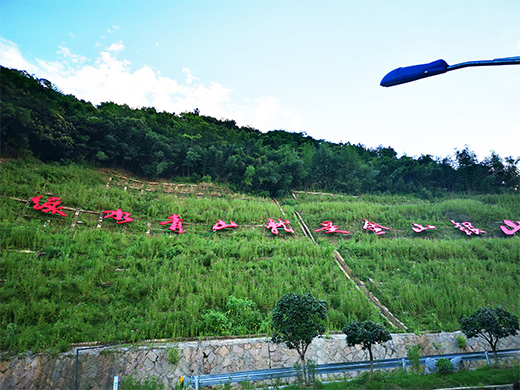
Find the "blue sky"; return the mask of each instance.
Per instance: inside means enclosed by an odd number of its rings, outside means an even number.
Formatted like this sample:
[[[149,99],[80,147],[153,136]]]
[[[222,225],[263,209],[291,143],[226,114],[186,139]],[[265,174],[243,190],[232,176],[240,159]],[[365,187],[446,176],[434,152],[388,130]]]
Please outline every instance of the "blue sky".
[[[400,155],[419,156],[424,153],[446,158],[467,145],[482,159],[495,151],[501,156],[520,157],[520,66],[469,68],[395,87],[385,88],[378,85],[385,74],[397,67],[429,62],[442,58],[450,64],[473,60],[520,56],[520,0],[362,0],[353,1],[225,0],[148,1],[96,0],[0,0],[0,65],[26,70],[35,76],[49,79],[64,92],[94,103],[112,101],[134,107],[153,106],[160,110],[179,113],[197,108],[205,115],[236,120],[239,125],[248,125],[263,131],[278,129],[306,133],[317,139],[358,144],[373,148],[380,145],[393,147]]]

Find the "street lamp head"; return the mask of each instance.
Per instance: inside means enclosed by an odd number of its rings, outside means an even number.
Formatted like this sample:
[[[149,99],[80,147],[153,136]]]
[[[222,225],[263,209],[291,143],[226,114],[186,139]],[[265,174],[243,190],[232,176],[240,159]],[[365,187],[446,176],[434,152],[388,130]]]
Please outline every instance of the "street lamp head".
[[[444,73],[448,70],[448,65],[445,60],[440,59],[430,63],[405,67],[401,67],[393,70],[386,75],[379,84],[384,87],[388,87],[406,83],[432,76]]]
[[[406,83],[458,69],[469,67],[491,66],[504,65],[520,65],[520,56],[515,57],[501,58],[490,60],[482,60],[465,62],[452,65],[448,65],[444,60],[440,59],[431,63],[411,66],[398,68],[388,73],[382,80],[380,85],[384,87],[388,87]]]

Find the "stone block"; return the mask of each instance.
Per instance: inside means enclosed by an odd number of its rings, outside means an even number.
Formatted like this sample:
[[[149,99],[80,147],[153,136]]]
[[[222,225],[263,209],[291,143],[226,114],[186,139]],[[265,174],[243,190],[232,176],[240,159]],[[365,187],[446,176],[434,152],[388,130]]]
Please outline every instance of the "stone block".
[[[218,355],[222,358],[224,358],[229,354],[230,350],[226,346],[222,346],[217,349],[217,351]]]

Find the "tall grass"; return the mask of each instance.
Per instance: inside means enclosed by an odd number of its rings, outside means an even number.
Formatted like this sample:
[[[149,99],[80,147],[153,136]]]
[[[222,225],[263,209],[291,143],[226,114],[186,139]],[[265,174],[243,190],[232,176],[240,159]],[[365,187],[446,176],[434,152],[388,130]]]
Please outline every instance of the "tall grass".
[[[450,220],[458,222],[471,221],[474,227],[487,231],[485,237],[504,237],[499,227],[505,219],[515,220],[520,217],[520,195],[507,195],[479,196],[471,198],[451,198],[439,199],[434,202],[400,197],[402,203],[396,203],[395,197],[380,196],[376,198],[363,196],[338,200],[312,201],[299,202],[297,208],[306,221],[311,229],[319,229],[321,221],[332,220],[340,229],[358,232],[362,229],[364,218],[392,229],[384,237],[425,237],[442,239],[451,238],[465,238],[465,234],[455,229]],[[436,225],[437,230],[430,230],[426,234],[419,236],[411,230],[412,223]],[[388,199],[388,203],[383,202]]]
[[[368,283],[369,287],[390,310],[415,330],[456,330],[459,326],[458,320],[481,307],[500,305],[513,313],[520,314],[520,276],[518,269],[520,262],[520,247],[518,239],[496,239],[482,240],[421,240],[411,239],[381,240],[369,243],[348,241],[342,244],[339,249],[355,273],[364,281],[373,280],[373,284]]]
[[[68,343],[91,341],[134,341],[152,338],[195,337],[209,334],[201,319],[206,311],[223,309],[229,296],[252,300],[266,319],[282,294],[295,291],[308,291],[329,303],[328,328],[340,331],[347,321],[357,319],[380,320],[377,309],[348,281],[334,261],[332,249],[338,249],[349,265],[383,303],[413,330],[456,330],[458,318],[481,306],[500,304],[518,315],[520,246],[517,237],[499,238],[500,219],[520,219],[518,198],[507,195],[439,199],[432,203],[411,197],[317,197],[308,195],[281,200],[286,217],[272,200],[234,194],[222,187],[201,187],[194,191],[162,190],[160,185],[143,185],[144,190],[130,188],[124,180],[109,173],[75,165],[45,165],[33,160],[14,160],[1,166],[0,187],[0,349],[12,351],[40,350],[50,348],[65,349]],[[80,213],[76,226],[71,228],[73,212],[69,210],[66,218],[34,210],[30,204],[8,198],[29,199],[42,193],[63,197],[63,206],[93,211]],[[350,230],[353,234],[336,236],[314,233],[320,245],[314,245],[301,233],[293,211],[298,211],[311,230],[319,228],[322,221],[331,220],[342,230]],[[468,238],[453,227],[449,220],[468,217],[476,227],[489,231],[485,237]],[[296,233],[274,236],[264,227],[268,218],[289,218]],[[105,219],[97,228],[100,211],[118,209],[131,213],[134,223],[117,225],[113,219]],[[363,217],[388,227],[392,230],[382,238],[361,230]],[[160,223],[174,213],[184,219],[184,235],[173,233]],[[439,229],[417,236],[411,232],[411,222],[436,225]],[[237,222],[239,229],[213,232],[211,227],[220,219]]]

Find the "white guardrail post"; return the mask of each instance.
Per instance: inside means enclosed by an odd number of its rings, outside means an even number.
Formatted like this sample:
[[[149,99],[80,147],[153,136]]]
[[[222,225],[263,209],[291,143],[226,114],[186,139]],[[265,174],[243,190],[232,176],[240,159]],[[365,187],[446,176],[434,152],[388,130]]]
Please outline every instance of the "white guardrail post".
[[[113,390],[118,390],[119,381],[119,377],[118,376],[114,376],[113,383]]]

